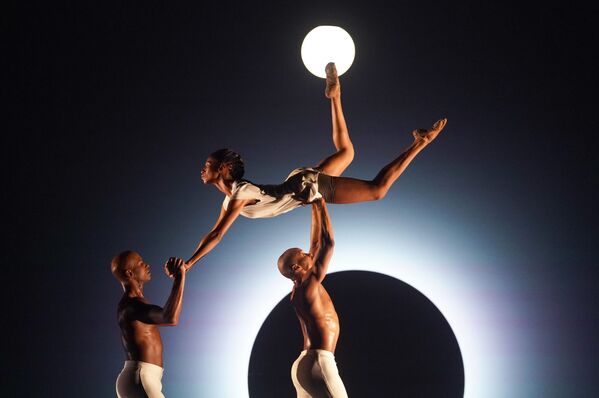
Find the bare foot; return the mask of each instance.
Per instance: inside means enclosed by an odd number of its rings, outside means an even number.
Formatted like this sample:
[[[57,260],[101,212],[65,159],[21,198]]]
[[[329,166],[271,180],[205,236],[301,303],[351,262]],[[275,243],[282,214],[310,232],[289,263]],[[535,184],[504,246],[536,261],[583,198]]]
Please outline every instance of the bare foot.
[[[443,129],[447,123],[447,119],[443,118],[434,123],[431,128],[427,130],[423,129],[417,129],[412,132],[413,138],[414,136],[415,141],[422,141],[427,144],[433,141],[437,136]]]
[[[335,65],[332,61],[326,65],[325,69],[326,75],[326,83],[325,96],[328,98],[332,98],[340,96],[340,84]]]

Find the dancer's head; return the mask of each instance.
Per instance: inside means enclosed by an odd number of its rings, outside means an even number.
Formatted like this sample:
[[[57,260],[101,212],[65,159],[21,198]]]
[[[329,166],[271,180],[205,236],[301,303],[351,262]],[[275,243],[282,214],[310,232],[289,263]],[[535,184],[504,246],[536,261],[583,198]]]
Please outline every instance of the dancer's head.
[[[294,281],[301,281],[306,273],[307,273],[313,268],[313,261],[310,255],[297,248],[289,248],[278,258],[278,269],[283,276]]]
[[[210,154],[206,161],[201,173],[201,177],[204,183],[211,183],[217,181],[220,175],[224,179],[240,180],[244,174],[244,162],[239,154],[229,149],[221,149]]]
[[[111,270],[116,279],[124,285],[130,284],[134,282],[141,284],[150,280],[151,278],[150,266],[142,258],[137,252],[131,251],[124,251],[114,257],[111,262]]]

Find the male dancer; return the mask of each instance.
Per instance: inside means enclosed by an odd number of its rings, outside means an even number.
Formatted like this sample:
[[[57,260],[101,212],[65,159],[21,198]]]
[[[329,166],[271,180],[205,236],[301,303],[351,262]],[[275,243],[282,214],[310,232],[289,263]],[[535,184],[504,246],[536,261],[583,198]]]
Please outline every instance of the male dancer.
[[[282,275],[292,280],[294,284],[291,295],[291,301],[299,320],[304,339],[303,350],[292,366],[291,374],[298,398],[320,397],[347,398],[347,393],[338,372],[334,356],[340,329],[338,317],[331,299],[321,282],[325,278],[328,266],[333,253],[334,244],[332,227],[324,199],[320,198],[312,203],[311,241],[309,254],[298,248],[292,248],[285,251],[278,260],[278,268]]]
[[[171,257],[165,266],[174,277],[174,281],[171,293],[164,307],[149,304],[143,294],[143,285],[151,279],[150,267],[139,254],[133,251],[126,251],[119,254],[112,259],[111,268],[113,275],[123,285],[124,293],[118,305],[117,314],[118,321],[121,331],[122,343],[126,353],[125,366],[117,378],[116,389],[118,398],[163,398],[161,381],[163,372],[163,348],[158,326],[177,326],[182,307],[186,268],[183,260]]]

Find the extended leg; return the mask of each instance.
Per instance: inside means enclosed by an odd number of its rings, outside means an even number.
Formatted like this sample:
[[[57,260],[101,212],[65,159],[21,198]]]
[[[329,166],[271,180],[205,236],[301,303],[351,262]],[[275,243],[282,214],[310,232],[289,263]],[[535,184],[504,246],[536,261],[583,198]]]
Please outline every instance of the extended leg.
[[[331,100],[332,134],[333,142],[337,151],[319,163],[318,167],[322,169],[324,173],[333,176],[340,176],[352,161],[354,156],[354,148],[349,136],[348,129],[343,115],[340,92],[340,84],[335,67],[333,63],[329,63],[326,68],[327,76],[327,86],[324,94]]]
[[[378,200],[383,198],[391,186],[403,172],[420,151],[433,141],[445,126],[447,119],[441,119],[435,123],[431,129],[427,130],[413,130],[414,141],[410,147],[397,158],[383,168],[372,181],[368,181],[344,177],[335,177],[333,181],[335,188],[334,197],[332,203],[342,204]]]

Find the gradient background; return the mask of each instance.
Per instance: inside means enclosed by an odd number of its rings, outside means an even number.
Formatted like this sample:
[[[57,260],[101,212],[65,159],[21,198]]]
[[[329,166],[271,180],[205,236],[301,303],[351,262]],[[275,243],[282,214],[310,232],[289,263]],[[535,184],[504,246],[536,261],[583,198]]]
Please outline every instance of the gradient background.
[[[476,397],[597,397],[599,314],[597,310],[598,167],[592,143],[597,131],[597,7],[548,2],[526,6],[524,2],[365,2],[358,6],[328,2],[258,2],[153,6],[145,2],[104,2],[93,5],[60,3],[5,5],[4,13],[5,129],[2,135],[5,233],[3,299],[8,310],[4,326],[3,385],[12,396],[111,397],[123,357],[114,313],[121,291],[109,272],[110,257],[124,249],[136,249],[155,267],[154,281],[145,288],[147,297],[158,304],[165,300],[172,284],[157,271],[169,255],[187,257],[217,217],[222,194],[201,184],[198,173],[208,152],[227,146],[243,153],[248,179],[266,183],[281,181],[295,166],[314,164],[331,152],[329,104],[323,96],[324,82],[310,75],[298,57],[303,35],[319,24],[341,25],[353,35],[357,51],[353,67],[342,78],[345,111],[357,157],[345,174],[368,179],[410,143],[410,131],[446,116],[450,120],[441,137],[418,157],[382,202],[330,207],[338,243],[331,271],[355,269],[392,272],[432,300],[483,361],[477,364],[476,389],[466,393]],[[190,273],[180,327],[164,330],[166,396],[238,397],[247,379],[224,381],[231,367],[248,368],[223,353],[223,347],[251,346],[261,322],[291,286],[274,271],[275,260],[284,247],[308,245],[309,209],[301,209],[271,220],[239,219],[224,241]]]

